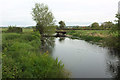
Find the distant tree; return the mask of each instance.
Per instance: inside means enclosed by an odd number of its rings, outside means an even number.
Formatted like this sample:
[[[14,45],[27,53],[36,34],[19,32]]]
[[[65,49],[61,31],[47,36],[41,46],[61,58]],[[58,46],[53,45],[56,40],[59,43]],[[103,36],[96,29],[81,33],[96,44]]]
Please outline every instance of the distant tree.
[[[59,23],[60,25],[60,29],[66,28],[64,27],[66,26],[64,21],[60,21]]]
[[[12,32],[21,33],[23,31],[21,27],[12,26],[8,26],[8,28],[7,32]]]
[[[99,24],[96,22],[95,22],[91,24],[91,28],[95,28],[99,27]]]
[[[41,34],[46,34],[48,31],[48,33],[54,30],[55,29],[53,26],[54,26],[55,20],[54,22],[54,17],[52,13],[49,9],[47,5],[45,5],[42,3],[43,4],[36,3],[34,8],[32,8],[32,13],[33,19],[36,23],[36,28],[39,32]],[[52,28],[53,30],[51,30]],[[54,29],[53,29],[53,28],[54,28]]]
[[[105,22],[101,24],[101,27],[106,28],[111,28],[115,26],[114,23],[113,23],[109,21],[107,22]]]

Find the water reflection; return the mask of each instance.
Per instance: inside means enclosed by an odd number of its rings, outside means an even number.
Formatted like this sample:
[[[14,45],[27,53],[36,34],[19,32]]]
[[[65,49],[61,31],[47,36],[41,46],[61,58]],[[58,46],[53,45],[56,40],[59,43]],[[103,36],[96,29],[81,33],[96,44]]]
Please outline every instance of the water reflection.
[[[54,39],[56,38],[52,37],[41,37],[41,50],[39,50],[43,53],[47,52],[52,53],[52,51],[54,47],[55,43]]]
[[[63,61],[66,66],[65,67],[73,73],[73,77],[87,77],[84,75],[87,75],[89,77],[93,76],[92,73],[96,75],[95,77],[109,77],[105,74],[106,70],[105,72],[107,66],[107,70],[109,74],[110,72],[111,78],[115,78],[112,80],[120,80],[120,55],[119,50],[116,50],[110,49],[108,53],[106,50],[105,48],[105,50],[101,48],[96,46],[97,45],[92,45],[85,42],[81,40],[74,40],[67,38],[65,40],[65,37],[53,38],[55,37],[42,37],[41,44],[42,44],[41,51],[44,52],[48,51],[50,53],[56,58],[57,57],[61,60]],[[107,61],[104,65],[105,59],[105,55],[106,53]],[[76,64],[76,61],[80,61],[79,64]],[[89,63],[89,68],[87,68],[87,67]],[[71,64],[68,63],[72,62],[71,63]],[[91,68],[93,67],[94,65],[94,68]],[[71,59],[72,57],[72,61]],[[91,65],[92,67],[90,67]],[[77,67],[78,66],[80,67]],[[74,68],[71,68],[72,67]],[[91,71],[92,69],[92,72]],[[94,71],[95,70],[97,71]]]
[[[41,37],[41,51],[42,53],[47,52],[52,53],[52,51],[55,45],[55,37]],[[59,42],[63,42],[65,39],[65,37],[59,37]]]
[[[114,79],[115,80],[120,80],[120,52],[119,54],[120,51],[118,50],[114,50],[116,49],[112,50],[114,49],[110,49],[110,51],[108,55],[108,56],[112,59],[107,62],[108,68],[108,69],[112,75],[112,76]]]
[[[65,39],[65,37],[59,37],[59,42],[63,42]]]

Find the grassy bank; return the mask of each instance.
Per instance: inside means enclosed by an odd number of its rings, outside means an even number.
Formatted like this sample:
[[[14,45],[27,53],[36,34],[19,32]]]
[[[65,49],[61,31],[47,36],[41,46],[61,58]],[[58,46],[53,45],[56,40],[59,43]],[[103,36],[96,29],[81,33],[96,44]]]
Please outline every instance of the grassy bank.
[[[68,35],[72,35],[73,38],[83,39],[84,40],[90,42],[94,44],[97,44],[101,46],[105,46],[111,49],[118,50],[120,49],[120,45],[119,40],[120,40],[118,36],[119,34],[117,30],[113,31],[115,29],[111,30],[72,30],[67,32]]]
[[[2,60],[2,77],[5,78],[62,78],[67,77],[63,69],[64,65],[63,66],[60,61],[59,63],[57,58],[55,61],[53,58],[49,56],[48,52],[41,54],[39,50],[40,50],[41,44],[40,36],[39,33],[28,32],[25,32],[21,33],[2,33],[2,51],[3,55]]]
[[[76,37],[84,40],[89,42],[98,44],[102,46],[106,46],[105,45],[104,43],[106,39],[109,35],[109,30],[72,30],[67,32],[68,35],[73,35],[71,36]]]

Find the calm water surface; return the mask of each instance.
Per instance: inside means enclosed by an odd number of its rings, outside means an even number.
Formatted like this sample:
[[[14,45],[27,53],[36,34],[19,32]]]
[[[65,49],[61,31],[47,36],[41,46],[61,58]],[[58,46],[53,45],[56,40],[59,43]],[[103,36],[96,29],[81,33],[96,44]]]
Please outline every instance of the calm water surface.
[[[115,57],[111,57],[109,54],[109,50],[107,48],[99,47],[99,46],[94,44],[94,45],[87,42],[83,40],[72,39],[68,38],[56,38],[55,41],[51,56],[54,58],[57,58],[57,56],[59,60],[61,60],[64,65],[65,69],[69,71],[71,74],[70,78],[109,78],[113,77],[113,74],[115,70],[111,71],[111,63],[115,62],[113,61],[118,61],[118,58],[114,56]],[[114,66],[116,65],[115,63]]]

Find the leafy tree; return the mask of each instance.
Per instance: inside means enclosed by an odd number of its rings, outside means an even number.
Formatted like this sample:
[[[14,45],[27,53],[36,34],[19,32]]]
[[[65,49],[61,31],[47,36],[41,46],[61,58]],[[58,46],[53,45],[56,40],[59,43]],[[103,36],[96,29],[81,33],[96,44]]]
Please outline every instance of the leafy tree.
[[[53,27],[55,22],[54,17],[52,13],[49,9],[48,6],[42,3],[43,4],[36,3],[34,8],[32,9],[32,13],[33,19],[37,24],[36,23],[36,28],[39,32],[41,35],[48,34],[50,33],[48,32],[52,32],[50,31],[54,32],[52,31],[56,29]]]
[[[95,22],[91,24],[91,28],[94,28],[99,27],[99,24],[96,22]]]
[[[116,18],[120,19],[120,14],[116,14]]]
[[[108,21],[103,23],[102,22],[101,27],[106,28],[111,28],[115,26],[114,23],[110,22],[112,21]]]
[[[116,27],[115,25],[116,29],[114,31],[114,32],[118,32],[118,37],[120,41],[120,14],[116,14],[116,18],[118,19],[116,25],[115,23]]]
[[[60,21],[59,23],[60,25],[60,29],[66,28],[64,27],[66,26],[64,21]]]
[[[117,22],[118,30],[120,30],[120,14],[116,14],[116,18],[118,19]],[[120,33],[120,32],[119,31],[119,33]]]

